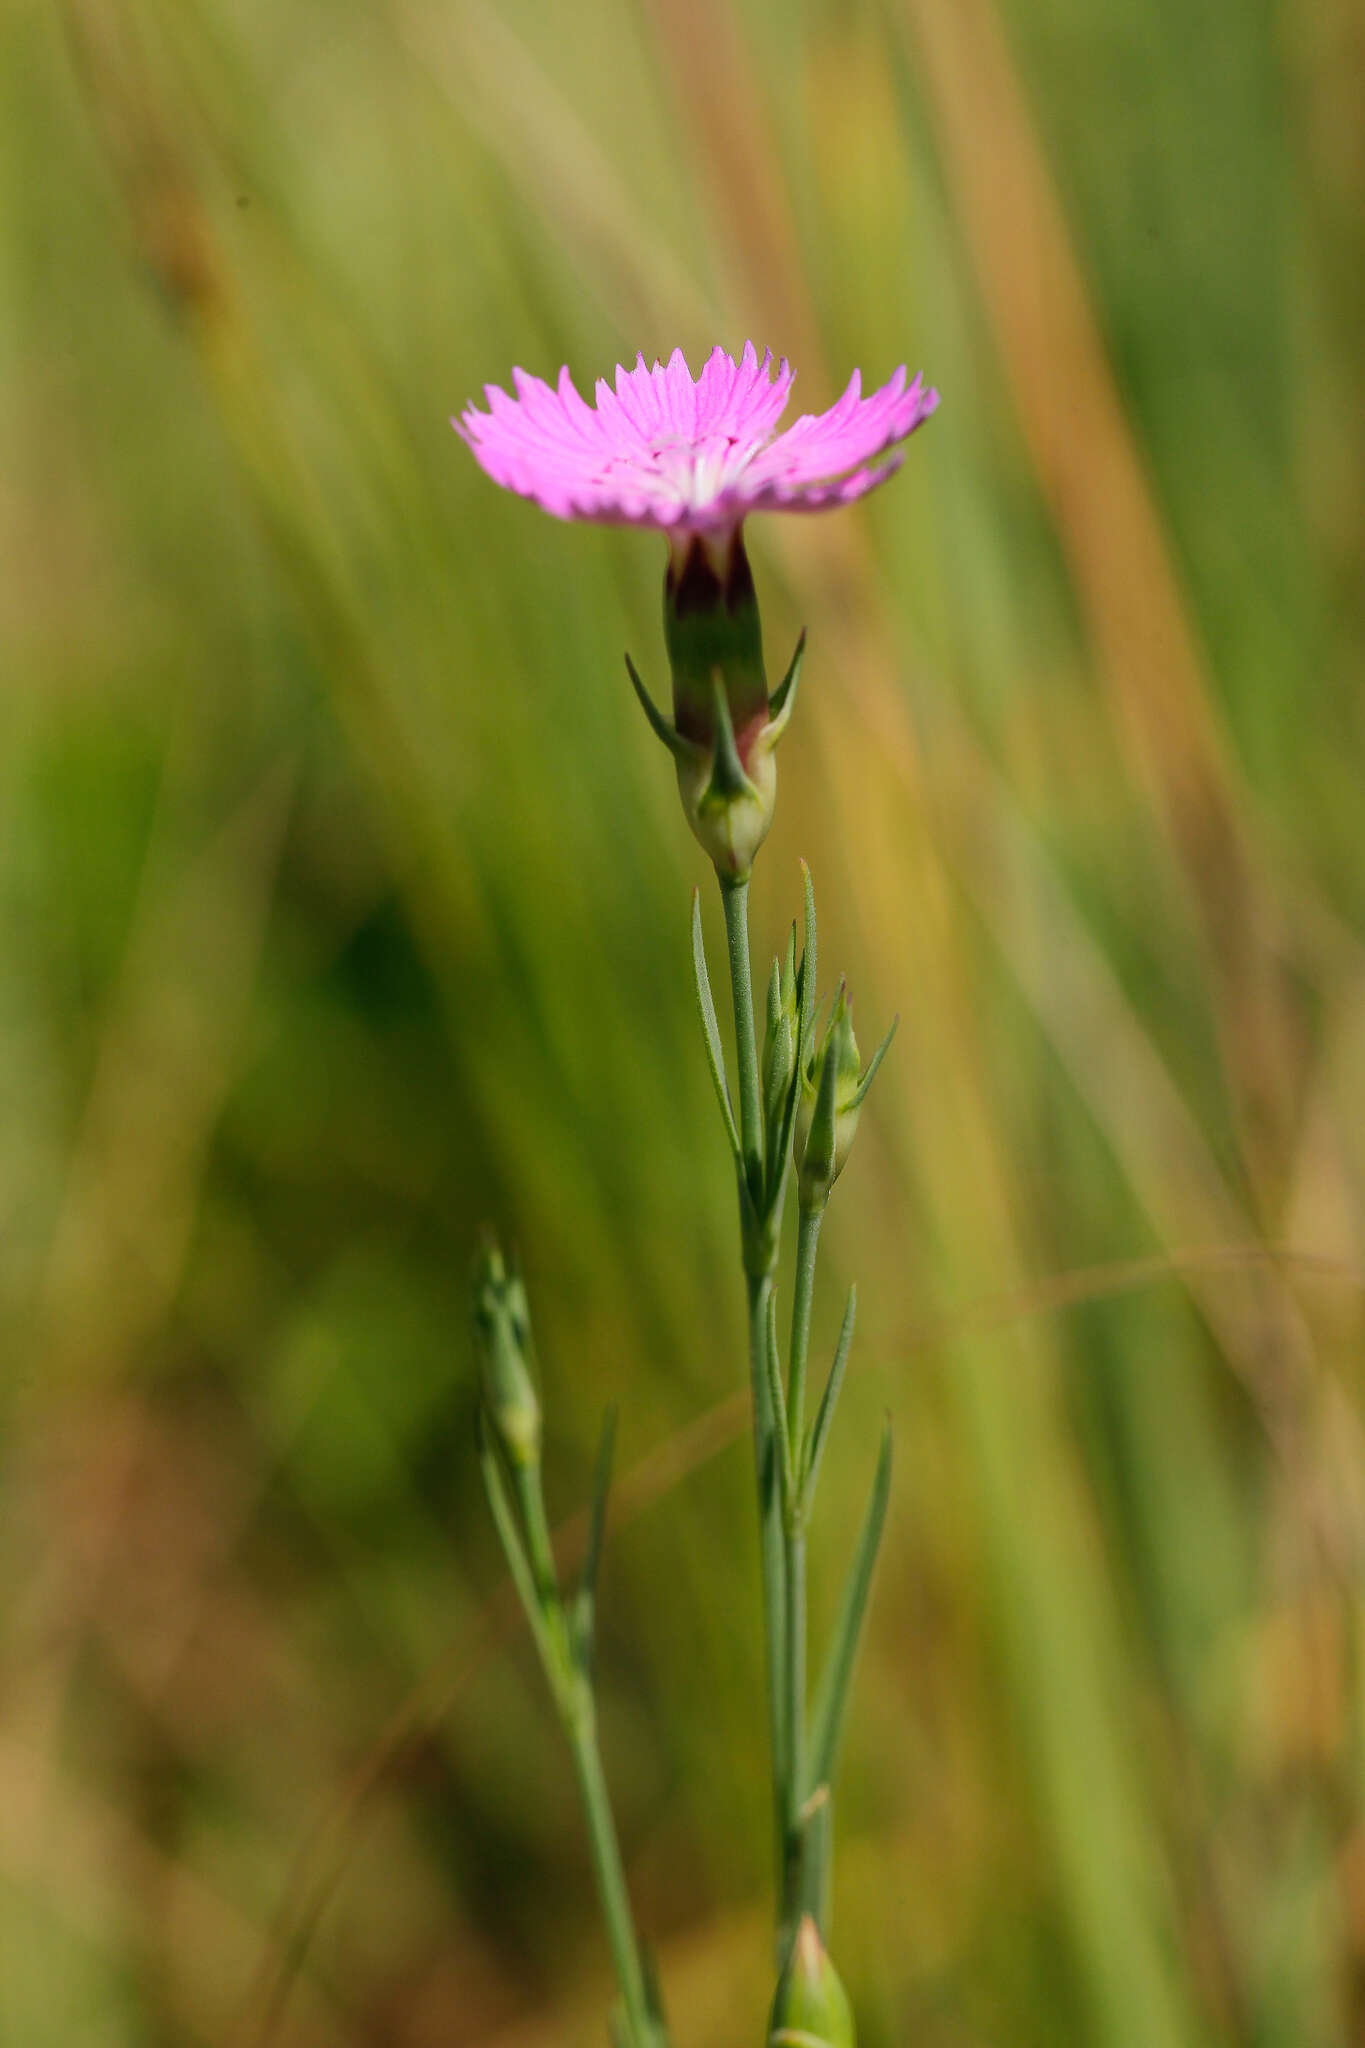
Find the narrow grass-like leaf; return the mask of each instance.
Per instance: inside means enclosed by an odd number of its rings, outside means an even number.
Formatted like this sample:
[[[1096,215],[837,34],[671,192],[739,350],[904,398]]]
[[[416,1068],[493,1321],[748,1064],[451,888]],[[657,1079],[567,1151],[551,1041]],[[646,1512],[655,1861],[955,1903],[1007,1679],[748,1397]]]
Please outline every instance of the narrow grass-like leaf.
[[[856,1317],[856,1285],[851,1285],[833,1361],[803,1459],[802,1491],[804,1508],[808,1511],[814,1496],[817,1478],[847,1364]]]
[[[707,967],[701,915],[699,890],[694,889],[692,924],[692,951],[697,1002],[704,1035],[712,1079],[732,1151],[737,1162],[741,1159],[741,1144],[726,1078],[723,1051]]]
[[[810,1055],[815,1017],[817,966],[817,928],[813,883],[808,865],[802,860],[804,903],[804,937],[798,1041],[798,1073],[803,1075]]]
[[[892,1436],[889,1419],[883,1437],[872,1493],[847,1578],[811,1716],[808,1779],[812,1786],[832,1782],[858,1643],[890,1492]]]
[[[780,1134],[786,1097],[790,1089],[790,1075],[781,1054],[781,1036],[784,1026],[780,964],[775,958],[771,966],[766,1002],[765,1032],[762,1065],[764,1127],[771,1155],[772,1143]]]
[[[816,1003],[816,918],[812,882],[807,864],[803,861],[805,936],[804,950],[796,976],[798,1016],[795,1071],[781,1119],[776,1143],[767,1161],[767,1197],[770,1210],[775,1206],[790,1155],[792,1132],[814,1035]]]
[[[883,1039],[873,1054],[859,1081],[852,1105],[855,1109],[860,1106],[893,1039],[899,1023],[899,1016],[896,1015]]]

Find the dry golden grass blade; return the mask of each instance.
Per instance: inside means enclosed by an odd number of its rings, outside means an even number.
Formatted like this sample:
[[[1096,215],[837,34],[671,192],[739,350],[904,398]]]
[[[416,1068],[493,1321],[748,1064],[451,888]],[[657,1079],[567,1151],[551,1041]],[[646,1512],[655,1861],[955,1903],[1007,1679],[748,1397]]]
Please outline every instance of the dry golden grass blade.
[[[760,310],[767,329],[756,341],[768,341],[811,376],[824,354],[803,270],[799,240],[779,167],[781,159],[737,11],[722,0],[650,0],[664,68],[695,146],[694,160],[718,227],[731,304],[744,312]]]
[[[1365,1100],[1365,973],[1358,966],[1353,974],[1344,974],[1325,1011],[1320,1055],[1305,1098],[1286,1212],[1287,1233],[1298,1241],[1310,1242],[1339,1257],[1356,1257],[1365,1243],[1365,1210],[1360,1193],[1365,1154],[1360,1137],[1360,1109]],[[1328,1338],[1336,1356],[1354,1361],[1365,1357],[1365,1329],[1349,1304],[1342,1304],[1343,1314],[1333,1317]]]
[[[1094,943],[1038,855],[970,737],[941,720],[935,759],[935,795],[944,799],[942,861],[978,910],[1111,1141],[1162,1236],[1256,1236],[1255,1224],[1218,1170],[1206,1142]],[[903,1050],[893,1073],[914,1073],[888,1126],[909,1173],[929,1161],[932,1200],[948,1218],[941,1235],[949,1256],[974,1256],[978,1283],[994,1237],[1000,1272],[1010,1272],[1014,1250],[1005,1206],[1013,1198],[976,1087],[987,1070],[976,1021],[947,944],[958,918],[944,913],[942,880],[894,789],[914,780],[914,755],[879,730],[877,752],[851,742],[830,718],[825,763],[837,765],[846,842],[864,848],[855,898],[881,988],[924,987],[938,1010],[922,1051],[930,1085],[914,1051]],[[1298,1659],[1332,1723],[1345,1722],[1346,1661],[1316,1617],[1330,1603],[1348,1641],[1356,1627],[1354,1595],[1365,1520],[1360,1423],[1339,1381],[1322,1376],[1289,1274],[1268,1269],[1232,1282],[1212,1272],[1191,1275],[1191,1291],[1253,1399],[1278,1460],[1267,1512],[1269,1571],[1298,1614]],[[1000,1403],[1000,1372],[982,1371],[967,1346],[954,1352],[953,1384],[967,1400],[1005,1543],[1013,1544],[1029,1518],[1021,1464],[1050,1499],[1064,1500],[1072,1482],[1059,1447],[1066,1430],[1035,1348],[1009,1344],[1009,1404]],[[1040,1711],[1044,1774],[1057,1818],[1060,1865],[1074,1869],[1075,1908],[1106,2011],[1135,1995],[1139,1975],[1153,2025],[1164,2028],[1162,1970],[1152,1950],[1140,1972],[1105,1948],[1103,1925],[1092,1915],[1108,1876],[1087,1860],[1087,1818],[1070,1812],[1065,1782],[1067,1735],[1049,1686],[1024,1702]],[[1064,1625],[1051,1600],[1063,1562],[1046,1540],[1031,1572],[1010,1552],[1000,1569],[1039,1601],[1039,1633],[1077,1625],[1074,1589]],[[1358,1810],[1351,1751],[1345,1746],[1316,1763],[1323,1796],[1343,1815]],[[1111,1758],[1116,1783],[1131,1790],[1096,1828],[1121,1840],[1138,1788],[1126,1757]],[[1106,1616],[1093,1605],[1091,1588],[1074,1641],[1107,1642]],[[1215,1921],[1230,1909],[1217,1888],[1204,1901]],[[922,928],[945,926],[935,948]],[[1183,1963],[1192,1984],[1198,1966],[1192,1953]]]
[[[949,177],[1036,471],[1053,514],[1119,722],[1178,853],[1212,961],[1222,1036],[1245,1116],[1249,1158],[1269,1198],[1282,1182],[1292,1119],[1297,1049],[1278,964],[1282,940],[1249,828],[1250,802],[1232,767],[1144,465],[1128,424],[1053,183],[992,0],[904,0],[913,55],[926,83]]]
[[[1198,1281],[1204,1277],[1267,1270],[1330,1284],[1332,1293],[1365,1294],[1365,1270],[1351,1260],[1291,1246],[1232,1243],[1163,1251],[1052,1274],[1001,1295],[986,1297],[950,1315],[917,1324],[911,1323],[868,1340],[871,1347],[893,1356],[947,1348],[967,1335],[1005,1327],[1017,1321],[1114,1298],[1163,1283]]]
[[[943,1381],[972,1464],[1014,1706],[1056,1867],[1075,1960],[1098,2035],[1116,2033],[1124,2013],[1132,2041],[1178,2043],[1195,2040],[1191,1975],[1180,1932],[1154,1884],[1163,1848],[1151,1805],[1151,1759],[1134,1752],[1124,1714],[1114,1704],[1126,1665],[1118,1626],[1094,1544],[1088,1479],[1064,1410],[1057,1352],[1045,1328],[1023,1323],[985,1343],[970,1337],[956,1343]],[[829,718],[823,751],[827,795],[859,882],[852,893],[865,955],[876,963],[871,1002],[886,1004],[888,988],[926,992],[905,1018],[878,1126],[905,1186],[919,1185],[928,1214],[937,1286],[976,1293],[1022,1286],[1028,1263],[1018,1226],[1018,1189],[983,1082],[990,1069],[943,857],[905,803],[898,772],[870,755],[862,734]]]
[[[1234,1192],[1108,963],[1039,852],[1009,792],[965,727],[944,712],[936,757],[934,812],[947,871],[967,893],[1115,1151],[1156,1232],[1167,1244],[1240,1241],[1259,1236],[1257,1221]],[[1195,1277],[1194,1292],[1231,1365],[1247,1387],[1282,1460],[1289,1487],[1288,1527],[1299,1532],[1340,1585],[1348,1581],[1365,1532],[1365,1507],[1341,1441],[1361,1447],[1361,1427],[1336,1382],[1323,1382],[1314,1365],[1312,1337],[1291,1287],[1269,1267],[1254,1288],[1228,1288],[1209,1275]],[[886,970],[909,897],[944,908],[938,864],[928,858],[918,825],[919,758],[903,703],[881,680],[885,672],[869,644],[866,671],[857,662],[840,667],[845,688],[855,677],[862,732],[817,698],[825,758],[844,764],[846,858],[866,884],[852,891],[869,933],[867,950],[888,1003],[896,986],[938,986],[938,969],[904,956],[898,981]]]
[[[990,782],[978,752],[973,749],[968,779],[978,801],[963,806],[951,854],[953,865],[1096,1118],[1115,1144],[1131,1183],[1163,1241],[1236,1240],[1255,1229],[1129,1004],[1116,975],[1077,917],[1002,784]],[[1252,1394],[1290,1480],[1292,1517],[1302,1533],[1312,1530],[1322,1557],[1341,1585],[1350,1585],[1365,1536],[1365,1498],[1351,1472],[1365,1472],[1365,1435],[1339,1384],[1320,1376],[1311,1330],[1286,1276],[1267,1265],[1256,1284],[1221,1288],[1208,1275],[1198,1276],[1193,1292],[1229,1359]]]

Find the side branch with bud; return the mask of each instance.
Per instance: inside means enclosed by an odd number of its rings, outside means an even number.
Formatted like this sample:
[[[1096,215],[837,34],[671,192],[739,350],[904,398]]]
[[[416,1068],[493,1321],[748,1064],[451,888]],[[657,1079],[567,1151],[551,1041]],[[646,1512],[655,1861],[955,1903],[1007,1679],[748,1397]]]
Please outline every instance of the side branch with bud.
[[[608,1411],[599,1447],[587,1547],[578,1582],[570,1597],[561,1590],[544,1504],[541,1468],[541,1418],[527,1299],[521,1277],[491,1245],[480,1259],[474,1287],[474,1329],[481,1384],[479,1435],[481,1465],[492,1514],[572,1757],[584,1813],[598,1892],[620,1994],[611,2029],[616,2048],[667,2048],[667,2034],[653,1974],[637,1937],[598,1744],[594,1676],[597,1582],[604,1533],[615,1426],[615,1411]]]

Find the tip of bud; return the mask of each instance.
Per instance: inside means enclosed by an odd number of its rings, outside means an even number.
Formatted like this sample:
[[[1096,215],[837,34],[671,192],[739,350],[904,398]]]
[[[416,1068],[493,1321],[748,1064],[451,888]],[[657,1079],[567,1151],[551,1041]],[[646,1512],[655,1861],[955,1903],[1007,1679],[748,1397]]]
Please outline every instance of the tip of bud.
[[[788,1961],[778,1985],[770,2018],[769,2048],[855,2048],[856,2035],[850,2003],[812,1917],[806,1914],[800,1922]]]
[[[473,1322],[483,1398],[489,1421],[508,1459],[515,1464],[530,1464],[540,1456],[541,1410],[535,1384],[529,1309],[524,1285],[516,1266],[507,1264],[495,1239],[489,1234],[476,1260],[473,1287]]]

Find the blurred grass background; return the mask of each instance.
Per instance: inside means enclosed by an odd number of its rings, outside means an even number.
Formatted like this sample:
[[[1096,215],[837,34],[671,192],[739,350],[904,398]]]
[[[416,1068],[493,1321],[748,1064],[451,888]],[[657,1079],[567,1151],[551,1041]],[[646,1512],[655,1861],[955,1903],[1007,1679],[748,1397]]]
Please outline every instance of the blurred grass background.
[[[637,535],[560,527],[490,486],[444,423],[485,381],[757,338],[796,362],[803,408],[908,359],[945,394],[895,485],[851,513],[751,533],[773,661],[809,625],[807,681],[753,905],[760,953],[777,944],[813,864],[827,977],[847,970],[869,1044],[896,1008],[903,1027],[830,1217],[816,1328],[827,1345],[856,1270],[861,1330],[814,1550],[816,1618],[828,1612],[886,1408],[898,1427],[895,1492],[841,1790],[834,1944],[870,2048],[1310,2048],[1365,2039],[1361,1610],[1365,1236],[1365,576],[1365,24],[1353,0],[793,0],[10,0],[0,21],[0,2038],[9,2043],[536,2048],[601,2040],[607,1972],[565,1760],[500,1577],[471,1449],[465,1274],[484,1218],[522,1245],[545,1358],[555,1510],[580,1506],[601,1407],[619,1398],[625,1468],[603,1591],[605,1743],[639,1915],[658,1947],[679,2048],[762,2037],[768,1874],[757,1597],[731,1195],[686,978],[687,896],[703,867],[621,671],[624,644],[662,692],[658,547]]]

